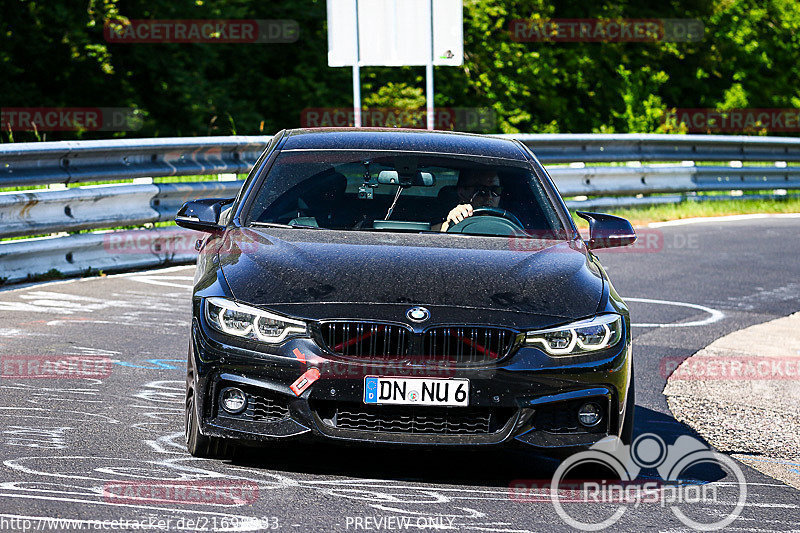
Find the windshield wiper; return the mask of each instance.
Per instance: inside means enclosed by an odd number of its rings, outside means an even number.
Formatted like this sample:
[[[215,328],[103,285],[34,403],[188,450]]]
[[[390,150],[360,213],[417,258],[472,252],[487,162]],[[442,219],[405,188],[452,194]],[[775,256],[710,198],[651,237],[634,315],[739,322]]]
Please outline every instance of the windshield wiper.
[[[324,229],[317,226],[306,225],[296,224],[286,224],[266,222],[250,222],[250,226],[262,227],[285,228],[315,229]]]

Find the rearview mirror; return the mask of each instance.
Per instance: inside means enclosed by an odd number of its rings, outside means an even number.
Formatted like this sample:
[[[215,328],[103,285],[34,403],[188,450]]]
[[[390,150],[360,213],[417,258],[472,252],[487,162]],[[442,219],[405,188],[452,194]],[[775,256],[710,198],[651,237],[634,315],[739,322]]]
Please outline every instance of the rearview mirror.
[[[421,186],[430,187],[435,184],[435,179],[432,173],[416,171],[410,175],[401,175],[395,170],[383,170],[378,173],[378,184],[409,186]]]
[[[179,210],[176,216],[175,221],[178,226],[198,231],[209,232],[221,231],[223,228],[219,223],[220,216],[225,206],[233,202],[234,198],[223,199],[217,198],[211,198],[207,199],[202,199],[186,202]]]
[[[576,214],[589,222],[590,230],[590,237],[587,244],[589,249],[609,248],[614,247],[626,246],[635,242],[637,237],[633,228],[629,221],[623,218],[611,215],[599,213],[593,213],[577,211]]]

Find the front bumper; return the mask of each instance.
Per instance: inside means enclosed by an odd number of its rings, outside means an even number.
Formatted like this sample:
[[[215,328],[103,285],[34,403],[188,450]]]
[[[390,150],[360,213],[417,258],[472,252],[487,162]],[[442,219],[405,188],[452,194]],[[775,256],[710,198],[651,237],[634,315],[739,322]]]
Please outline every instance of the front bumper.
[[[550,357],[535,348],[524,346],[494,366],[463,368],[414,367],[353,361],[329,355],[309,338],[294,338],[274,347],[240,344],[211,330],[196,317],[193,324],[190,362],[194,367],[194,388],[201,430],[204,435],[253,441],[312,437],[375,443],[441,445],[497,445],[517,442],[543,449],[588,446],[607,436],[620,434],[630,377],[631,359],[629,333],[613,348],[585,356],[559,359]],[[470,380],[469,407],[366,406],[363,402],[364,377],[369,375],[445,378],[465,378]],[[228,414],[219,405],[220,392],[231,385],[241,389],[248,395],[248,406],[241,414]],[[603,418],[596,427],[586,428],[577,423],[577,408],[588,400],[597,403],[603,411]],[[318,368],[320,377],[298,395],[291,387],[310,368]]]

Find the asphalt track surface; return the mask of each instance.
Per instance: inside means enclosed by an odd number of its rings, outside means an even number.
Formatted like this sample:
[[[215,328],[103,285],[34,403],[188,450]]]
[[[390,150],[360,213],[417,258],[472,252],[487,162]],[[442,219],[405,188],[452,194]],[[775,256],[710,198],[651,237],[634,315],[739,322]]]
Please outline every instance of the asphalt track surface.
[[[523,450],[408,450],[320,444],[257,449],[230,461],[197,460],[188,455],[183,444],[183,384],[190,318],[189,298],[194,267],[180,267],[155,271],[26,286],[0,292],[0,353],[3,357],[80,355],[111,358],[111,374],[99,380],[0,378],[0,530],[34,529],[68,531],[91,528],[95,520],[105,521],[106,530],[202,530],[329,531],[449,530],[506,532],[572,530],[558,515],[547,497],[522,499],[508,488],[513,479],[549,480],[558,462]],[[637,251],[604,251],[599,254],[619,293],[631,303],[636,373],[636,434],[655,433],[669,444],[692,431],[672,418],[662,392],[665,384],[662,357],[687,357],[726,333],[798,311],[800,296],[800,217],[766,218],[672,226],[641,232],[651,245]],[[800,498],[797,491],[740,464],[747,481],[747,499],[740,516],[727,530],[780,531],[800,529]],[[102,494],[110,482],[129,481],[146,484],[167,480],[200,480],[241,485],[249,490],[246,503],[227,501],[124,501]],[[686,513],[710,523],[728,514],[738,487],[732,473],[711,467],[688,474],[685,480],[721,488],[717,502],[681,505]],[[655,502],[628,506],[612,530],[690,531],[668,507]],[[584,520],[603,520],[620,506],[613,503],[564,503],[569,513]],[[53,517],[77,521],[55,525],[45,520]],[[656,471],[645,471],[643,476],[658,479]]]

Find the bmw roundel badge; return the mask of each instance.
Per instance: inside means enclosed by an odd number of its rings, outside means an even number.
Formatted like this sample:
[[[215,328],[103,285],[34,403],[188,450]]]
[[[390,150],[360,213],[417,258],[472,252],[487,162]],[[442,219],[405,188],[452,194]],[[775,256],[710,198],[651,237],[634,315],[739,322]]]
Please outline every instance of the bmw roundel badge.
[[[413,307],[408,310],[406,314],[408,319],[414,322],[424,322],[430,318],[430,312],[424,307]]]

